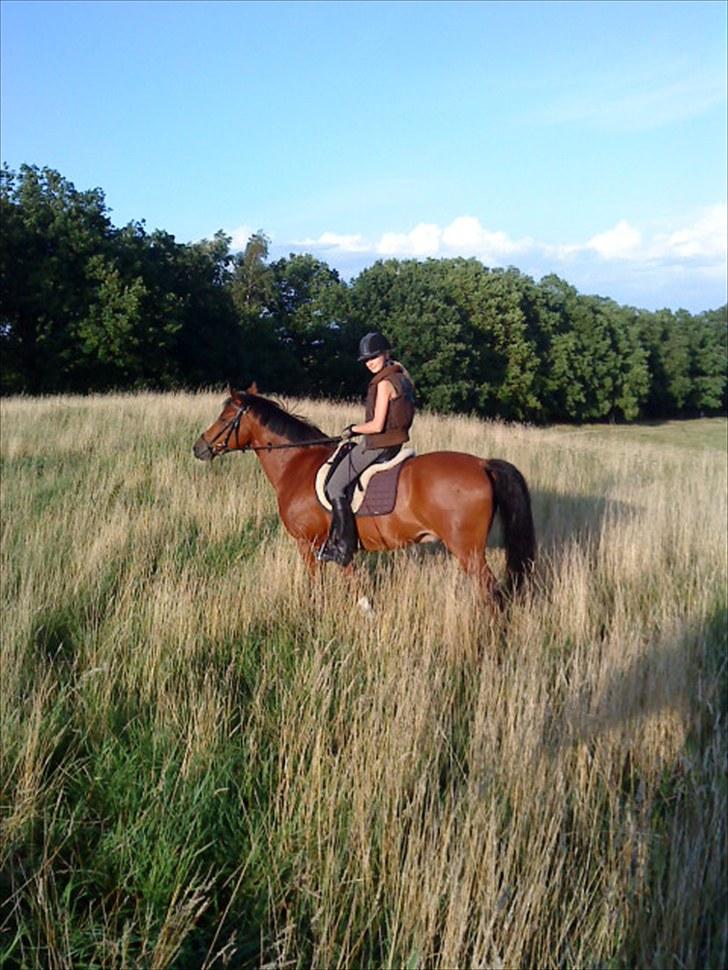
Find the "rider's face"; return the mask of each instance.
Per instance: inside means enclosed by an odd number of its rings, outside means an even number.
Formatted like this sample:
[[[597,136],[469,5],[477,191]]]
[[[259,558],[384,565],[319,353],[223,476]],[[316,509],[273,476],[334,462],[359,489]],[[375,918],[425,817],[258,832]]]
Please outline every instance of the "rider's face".
[[[378,356],[365,362],[367,367],[372,373],[376,374],[385,366],[386,358],[384,354]]]

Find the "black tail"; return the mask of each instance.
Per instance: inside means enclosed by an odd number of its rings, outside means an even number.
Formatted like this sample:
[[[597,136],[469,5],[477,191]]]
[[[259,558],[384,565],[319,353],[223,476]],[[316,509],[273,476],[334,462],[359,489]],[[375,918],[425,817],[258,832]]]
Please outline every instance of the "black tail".
[[[522,586],[524,580],[533,567],[536,553],[536,545],[529,490],[524,478],[518,469],[509,462],[491,458],[485,464],[485,469],[489,476],[493,487],[496,504],[496,511],[500,513],[503,526],[510,591],[515,592]]]

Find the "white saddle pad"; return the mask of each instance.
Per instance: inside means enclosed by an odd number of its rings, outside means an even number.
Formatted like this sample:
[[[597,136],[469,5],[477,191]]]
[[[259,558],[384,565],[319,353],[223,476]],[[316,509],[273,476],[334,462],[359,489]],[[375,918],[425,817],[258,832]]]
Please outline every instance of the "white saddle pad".
[[[361,475],[354,491],[351,506],[355,514],[361,506],[365,496],[367,486],[373,476],[379,473],[390,469],[416,454],[414,449],[402,447],[395,457],[388,461],[376,463],[365,470]],[[331,510],[331,504],[324,491],[324,484],[331,468],[337,458],[339,451],[347,442],[342,442],[328,460],[322,465],[317,474],[315,485],[317,497],[325,509]]]

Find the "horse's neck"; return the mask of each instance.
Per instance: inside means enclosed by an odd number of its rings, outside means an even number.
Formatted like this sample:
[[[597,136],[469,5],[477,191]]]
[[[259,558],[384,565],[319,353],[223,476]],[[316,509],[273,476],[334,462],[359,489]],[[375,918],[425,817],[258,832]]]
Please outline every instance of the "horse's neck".
[[[251,437],[251,444],[262,449],[256,452],[263,470],[276,492],[280,492],[285,483],[294,472],[296,464],[300,462],[301,456],[310,449],[304,448],[285,448],[266,450],[266,445],[282,445],[291,444],[290,440],[282,435],[273,433],[267,428],[256,424]]]

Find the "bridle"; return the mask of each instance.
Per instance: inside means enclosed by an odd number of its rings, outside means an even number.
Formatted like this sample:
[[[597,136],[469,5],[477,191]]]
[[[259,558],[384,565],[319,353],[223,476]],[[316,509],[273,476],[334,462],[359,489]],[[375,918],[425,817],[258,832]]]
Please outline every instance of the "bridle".
[[[249,409],[250,406],[244,404],[239,406],[235,414],[230,420],[211,440],[207,442],[209,448],[213,451],[214,455],[221,455],[230,450],[229,445],[230,440],[233,434],[235,434],[235,444],[239,449],[238,436],[241,419]],[[226,438],[221,443],[216,444],[224,434]]]
[[[250,451],[254,452],[306,447],[324,444],[336,444],[342,440],[341,436],[313,439],[305,442],[276,444],[269,442],[265,445],[257,446],[247,444],[241,447],[238,440],[239,429],[242,417],[250,410],[250,404],[241,404],[235,414],[211,440],[206,442],[215,456],[221,456],[231,450],[229,444],[231,439],[235,434],[234,449],[243,452]],[[216,443],[225,435],[224,440],[218,444]]]

